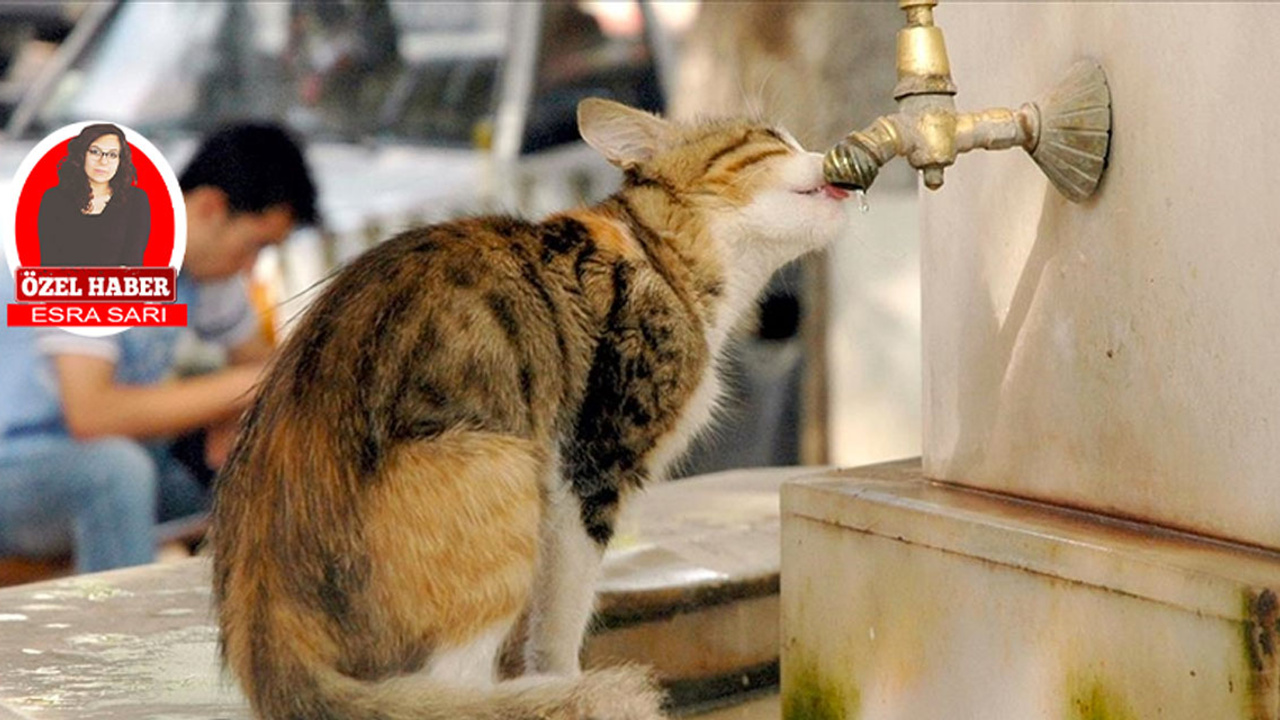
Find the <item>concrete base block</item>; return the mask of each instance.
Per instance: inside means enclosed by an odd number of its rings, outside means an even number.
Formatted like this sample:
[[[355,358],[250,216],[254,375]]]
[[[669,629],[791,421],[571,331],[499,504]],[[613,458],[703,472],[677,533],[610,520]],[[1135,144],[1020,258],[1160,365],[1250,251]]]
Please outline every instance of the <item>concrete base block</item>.
[[[923,480],[918,460],[841,472],[783,487],[782,614],[782,716],[791,720],[854,718],[859,720],[1049,718],[1084,720],[1280,718],[1280,668],[1277,664],[1277,589],[1280,585],[1280,554]]]

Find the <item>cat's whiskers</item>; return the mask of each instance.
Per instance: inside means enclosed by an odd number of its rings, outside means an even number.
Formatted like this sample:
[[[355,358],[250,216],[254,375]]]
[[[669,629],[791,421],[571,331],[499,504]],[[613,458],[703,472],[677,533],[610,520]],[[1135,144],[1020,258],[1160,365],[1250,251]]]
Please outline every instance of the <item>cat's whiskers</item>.
[[[751,109],[753,121],[767,125],[765,107],[779,107],[779,103],[772,101],[766,102],[765,94],[773,77],[782,64],[775,61],[769,64],[760,81],[759,87],[753,100],[744,98]]]

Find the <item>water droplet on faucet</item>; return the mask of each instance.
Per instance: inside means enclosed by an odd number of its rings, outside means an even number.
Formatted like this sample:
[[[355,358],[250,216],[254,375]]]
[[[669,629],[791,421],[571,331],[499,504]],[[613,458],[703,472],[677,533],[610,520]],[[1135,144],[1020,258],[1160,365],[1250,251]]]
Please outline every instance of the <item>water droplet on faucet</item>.
[[[869,205],[866,200],[865,192],[861,190],[856,190],[855,194],[858,204],[859,211],[866,214],[869,210]]]

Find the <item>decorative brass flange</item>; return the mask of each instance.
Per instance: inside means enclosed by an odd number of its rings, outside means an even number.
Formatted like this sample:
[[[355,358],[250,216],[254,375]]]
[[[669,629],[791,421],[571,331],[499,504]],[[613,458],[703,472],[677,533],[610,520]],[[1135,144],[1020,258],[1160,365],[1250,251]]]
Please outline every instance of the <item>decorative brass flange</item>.
[[[1051,91],[1018,109],[994,108],[972,113],[956,113],[954,99],[955,89],[941,29],[933,24],[934,0],[900,0],[899,5],[907,14],[907,26],[898,32],[897,53],[898,82],[894,92],[900,112],[879,118],[866,129],[852,133],[828,152],[823,165],[828,182],[841,187],[863,191],[871,186],[881,166],[899,154],[922,173],[925,186],[935,190],[943,184],[944,170],[958,155],[975,148],[998,150],[1016,146],[1024,148],[1061,192],[1076,203],[1093,195],[1105,169],[1110,138],[1111,116],[1110,93],[1102,66],[1090,60],[1078,62]]]

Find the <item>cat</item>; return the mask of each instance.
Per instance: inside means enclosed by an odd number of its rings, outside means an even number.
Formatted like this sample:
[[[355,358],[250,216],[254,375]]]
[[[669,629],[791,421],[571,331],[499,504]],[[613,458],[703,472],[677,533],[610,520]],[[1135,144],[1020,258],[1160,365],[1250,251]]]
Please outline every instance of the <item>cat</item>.
[[[416,720],[454,718],[645,720],[661,717],[660,696],[645,672],[630,667],[581,672],[578,656],[591,611],[598,567],[621,506],[669,464],[711,416],[718,389],[716,358],[732,328],[775,269],[833,240],[846,224],[842,192],[824,183],[819,154],[807,152],[784,130],[740,119],[677,124],[618,103],[593,98],[582,101],[577,114],[582,138],[624,173],[621,190],[595,206],[558,213],[536,224],[511,217],[476,217],[409,230],[374,247],[336,274],[292,332],[262,381],[218,483],[214,515],[214,582],[223,661],[236,674],[258,717],[274,720]],[[498,681],[495,660],[520,616],[526,616],[525,677]]]

